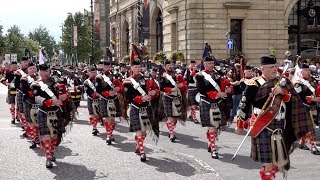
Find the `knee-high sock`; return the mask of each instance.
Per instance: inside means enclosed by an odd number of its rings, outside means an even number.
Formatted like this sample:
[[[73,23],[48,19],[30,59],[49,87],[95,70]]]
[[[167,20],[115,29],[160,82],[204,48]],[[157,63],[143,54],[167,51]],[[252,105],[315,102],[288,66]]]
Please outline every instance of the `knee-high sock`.
[[[36,142],[39,136],[39,133],[40,129],[39,131],[39,126],[31,126],[33,127],[29,127],[31,128],[30,137],[31,137],[33,142]]]
[[[139,149],[140,153],[140,154],[144,154],[145,153],[144,150],[144,144],[143,146],[144,140],[146,136],[142,135],[137,135],[135,136],[136,144],[136,149]]]
[[[196,119],[196,108],[195,107],[191,107],[190,116],[191,114],[192,119]]]
[[[107,137],[111,137],[113,133],[114,128],[115,130],[115,124],[116,126],[115,122],[110,122],[106,121],[104,122],[105,126],[106,132]]]
[[[259,173],[260,173],[261,180],[274,180],[276,176],[276,174],[279,170],[279,168],[277,167],[271,170],[266,170],[263,168],[261,169]]]
[[[174,129],[176,125],[177,122],[175,121],[167,121],[166,124],[169,131],[169,134],[172,135],[174,134]]]
[[[53,155],[54,149],[51,139],[44,139],[42,140],[41,140],[40,144],[40,148],[45,151],[45,155],[47,159],[51,160]]]
[[[215,132],[210,132],[208,130],[206,135],[207,135],[208,142],[209,140],[208,147],[212,148],[211,149],[211,151],[216,151],[216,147],[215,142],[217,135],[217,133]]]
[[[89,121],[91,125],[92,123],[93,128],[96,129],[97,127],[98,122],[100,122],[100,119],[95,117],[91,117],[93,116],[89,117]]]
[[[12,119],[15,119],[15,109],[16,111],[15,107],[10,107],[10,112],[12,116]]]

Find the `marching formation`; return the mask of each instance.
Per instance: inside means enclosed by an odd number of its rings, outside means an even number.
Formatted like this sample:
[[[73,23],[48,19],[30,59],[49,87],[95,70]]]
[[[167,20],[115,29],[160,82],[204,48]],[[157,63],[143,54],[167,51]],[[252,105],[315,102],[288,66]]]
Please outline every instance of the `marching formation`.
[[[275,56],[262,56],[261,61],[261,68],[247,67],[243,55],[236,58],[235,64],[219,61],[209,55],[200,60],[193,60],[188,67],[181,66],[179,61],[175,62],[168,59],[161,63],[153,61],[145,62],[135,59],[128,64],[123,61],[117,63],[107,60],[91,66],[85,65],[74,67],[50,67],[44,63],[39,65],[33,63],[26,57],[22,57],[19,63],[11,62],[10,66],[3,69],[4,76],[0,81],[8,87],[7,101],[11,115],[11,123],[14,124],[19,121],[26,137],[30,137],[32,141],[30,148],[40,147],[44,152],[46,157],[46,168],[52,168],[55,160],[54,152],[65,134],[70,130],[72,121],[76,121],[77,109],[80,105],[80,101],[86,96],[89,115],[88,123],[92,124],[92,135],[96,136],[100,133],[97,128],[98,124],[104,125],[106,133],[106,144],[111,146],[115,140],[113,133],[116,127],[117,119],[121,122],[128,121],[130,125],[130,132],[135,132],[136,147],[132,150],[139,156],[141,161],[147,161],[147,156],[144,147],[144,141],[149,134],[153,140],[157,142],[160,134],[159,123],[165,122],[169,134],[168,138],[172,143],[178,138],[175,134],[175,127],[179,124],[184,125],[188,119],[208,129],[205,135],[208,141],[208,146],[202,148],[207,149],[213,159],[218,159],[219,155],[216,141],[220,133],[224,131],[232,122],[237,122],[235,133],[250,135],[252,140],[251,159],[262,163],[260,174],[262,180],[274,179],[277,172],[281,170],[286,171],[290,168],[290,156],[296,145],[302,149],[307,149],[316,155],[320,154],[315,145],[315,128],[319,126],[318,116],[320,97],[320,86],[318,80],[314,78],[308,64],[297,61],[297,66],[293,67],[295,62],[286,61],[279,67]],[[195,115],[198,109],[200,113],[200,119]],[[300,76],[294,76],[299,71]]]

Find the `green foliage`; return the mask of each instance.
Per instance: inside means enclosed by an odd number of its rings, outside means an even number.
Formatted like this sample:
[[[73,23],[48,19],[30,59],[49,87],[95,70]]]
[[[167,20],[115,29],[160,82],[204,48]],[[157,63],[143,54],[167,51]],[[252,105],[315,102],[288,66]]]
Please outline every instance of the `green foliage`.
[[[68,57],[72,57],[71,52],[72,54],[72,49],[76,54],[77,52],[78,61],[80,62],[84,62],[88,63],[89,57],[91,54],[91,42],[92,44],[91,35],[91,28],[90,24],[86,21],[86,18],[84,14],[80,12],[78,12],[73,15],[69,14],[64,22],[63,26],[62,41],[60,42],[60,46],[62,50]],[[99,45],[100,44],[98,44],[94,46],[94,51],[93,55],[95,62],[98,62],[102,57],[103,52]],[[78,40],[77,45],[77,49],[73,49],[74,45],[73,38],[73,26],[76,25],[77,27],[77,38]]]
[[[166,60],[166,56],[164,52],[163,54],[163,51],[160,51],[156,53],[154,57],[154,60],[158,62],[162,63]]]
[[[184,56],[184,54],[180,51],[175,51],[169,55],[169,59],[174,60],[172,61],[177,61],[178,60],[182,62],[184,62],[185,61]]]
[[[48,58],[49,60],[53,53],[53,49],[58,49],[58,46],[55,41],[53,37],[49,34],[49,30],[47,28],[40,25],[40,27],[35,29],[31,32],[28,35],[29,38],[39,43],[41,45],[39,46],[45,47],[47,54],[47,60]]]
[[[3,27],[1,24],[0,26],[0,55],[5,53],[5,37],[3,36],[3,32],[2,29],[3,31]]]
[[[25,38],[23,34],[22,34],[20,29],[17,25],[13,25],[7,32],[8,32],[5,39],[5,53],[15,53],[19,56],[17,58],[19,61],[24,54],[24,38]]]

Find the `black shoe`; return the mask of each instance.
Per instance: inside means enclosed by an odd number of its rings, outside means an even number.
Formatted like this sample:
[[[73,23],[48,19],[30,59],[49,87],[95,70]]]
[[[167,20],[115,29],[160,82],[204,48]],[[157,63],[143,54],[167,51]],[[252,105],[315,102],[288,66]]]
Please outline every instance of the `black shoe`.
[[[15,119],[12,119],[11,124],[15,124]]]
[[[146,160],[146,154],[144,153],[140,155],[140,160],[143,162],[147,161]]]
[[[37,146],[36,142],[32,142],[32,145],[28,147],[31,149],[33,149],[37,147]]]
[[[96,135],[100,132],[96,129],[93,129],[92,133],[94,136],[98,136]]]
[[[140,150],[139,149],[135,149],[135,154],[140,155]]]
[[[195,124],[200,124],[200,123],[196,118],[192,120],[194,121]]]
[[[51,162],[56,162],[56,157],[53,155],[52,154]]]
[[[23,137],[28,137],[27,133],[25,131],[23,134]]]
[[[216,151],[212,151],[211,153],[211,157],[214,159],[219,159],[218,152]]]
[[[53,168],[53,164],[51,160],[47,160],[46,163],[46,168],[50,169]]]
[[[23,129],[21,130],[25,130],[25,127],[24,126],[20,127]]]
[[[310,150],[305,144],[303,145],[299,145],[299,148],[302,149],[306,150]]]
[[[112,141],[112,138],[108,137],[107,136],[106,143],[109,145],[111,145]]]
[[[173,142],[177,139],[175,135],[171,136],[169,134],[169,137],[171,141],[172,142]]]
[[[320,155],[320,151],[315,147],[313,147],[311,151],[312,154],[316,155]]]
[[[208,152],[211,153],[211,147],[208,147]]]
[[[35,142],[37,145],[41,145],[40,144],[39,138],[36,138]]]
[[[17,122],[20,122],[20,120],[17,116],[16,118]]]

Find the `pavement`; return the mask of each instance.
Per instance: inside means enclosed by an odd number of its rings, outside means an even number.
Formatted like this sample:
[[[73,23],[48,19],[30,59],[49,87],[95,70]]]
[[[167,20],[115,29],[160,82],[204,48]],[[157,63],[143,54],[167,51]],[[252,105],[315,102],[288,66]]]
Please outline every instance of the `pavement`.
[[[5,102],[5,98],[6,90],[4,86],[0,85],[0,109],[0,180],[5,179],[78,179],[82,180],[93,179],[169,179],[205,179],[218,180],[222,179],[231,180],[237,180],[242,179],[255,180],[259,179],[259,174],[260,164],[250,159],[250,138],[247,139],[235,160],[231,162],[232,157],[243,137],[234,133],[234,124],[221,133],[217,143],[220,159],[212,159],[207,151],[206,129],[192,122],[188,121],[185,127],[178,123],[176,130],[176,134],[178,141],[174,143],[170,142],[167,129],[164,123],[161,123],[160,128],[161,132],[159,141],[157,144],[152,140],[151,135],[148,136],[145,143],[147,156],[147,162],[141,162],[139,156],[135,155],[134,151],[135,145],[134,134],[129,132],[128,124],[125,122],[118,122],[114,133],[116,143],[110,146],[106,144],[105,130],[102,126],[98,125],[98,130],[102,133],[97,136],[92,136],[91,132],[92,127],[88,122],[88,112],[86,108],[86,102],[82,101],[79,110],[79,116],[77,121],[73,122],[71,130],[65,136],[61,145],[57,148],[56,155],[57,161],[54,166],[54,168],[49,170],[45,168],[45,159],[44,154],[39,148],[33,149],[29,149],[30,143],[30,139],[21,137],[23,132],[20,126],[11,124],[8,106]],[[288,174],[288,179],[318,179],[320,163],[320,156],[316,156],[305,150],[296,149],[291,156],[292,167]],[[276,179],[282,179],[282,175],[278,173]]]

